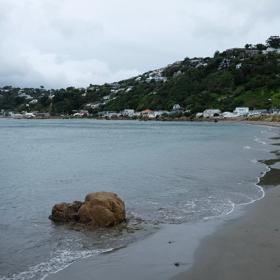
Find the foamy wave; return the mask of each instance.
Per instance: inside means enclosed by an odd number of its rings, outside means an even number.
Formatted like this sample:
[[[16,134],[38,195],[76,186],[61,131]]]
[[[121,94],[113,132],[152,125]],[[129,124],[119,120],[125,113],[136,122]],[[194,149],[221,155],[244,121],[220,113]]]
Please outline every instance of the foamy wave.
[[[247,149],[251,149],[251,146],[245,146],[242,148]]]
[[[262,140],[257,137],[256,138],[255,136],[254,141],[260,144],[265,145],[268,143]]]
[[[247,205],[251,204],[264,198],[266,193],[265,192],[264,188],[259,185],[261,178],[265,176],[271,169],[269,166],[266,166],[266,170],[261,176],[257,178],[257,183],[255,185],[260,191],[261,195],[259,197],[248,202],[239,204],[240,206]]]
[[[43,262],[31,267],[26,271],[16,274],[9,276],[0,276],[0,280],[31,280],[38,279],[42,280],[46,278],[50,274],[56,273],[66,268],[73,263],[78,260],[87,258],[98,254],[112,251],[114,249],[110,248],[112,249],[96,250],[73,251],[67,250],[60,250],[55,252],[53,257],[49,260],[47,262]]]
[[[203,220],[206,220],[204,221],[215,219],[221,217],[227,216],[231,214],[235,209],[235,203],[230,200],[228,200],[228,202],[229,208],[224,210],[225,211],[221,211],[223,212],[217,215],[206,217],[203,218]]]

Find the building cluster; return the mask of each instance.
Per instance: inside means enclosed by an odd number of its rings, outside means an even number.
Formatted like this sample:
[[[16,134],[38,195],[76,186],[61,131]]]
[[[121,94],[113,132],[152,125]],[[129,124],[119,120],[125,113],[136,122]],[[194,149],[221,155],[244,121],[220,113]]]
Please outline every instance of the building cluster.
[[[232,119],[236,118],[260,116],[269,115],[280,115],[280,109],[274,109],[268,110],[266,109],[250,110],[249,107],[236,107],[234,111],[232,112],[223,112],[219,109],[207,109],[202,112],[196,114],[196,118],[217,118]]]
[[[146,109],[142,111],[137,111],[133,109],[124,109],[123,111],[117,112],[107,111],[99,112],[98,115],[99,118],[113,119],[116,118],[127,118],[136,119],[140,118],[149,119],[156,119],[162,116],[173,116],[189,112],[187,109],[187,111],[182,107],[178,104],[175,104],[172,109],[171,111],[163,110],[154,110]]]
[[[1,110],[0,112],[0,116],[8,118],[19,119],[45,119],[50,118],[50,114],[47,112],[40,112],[34,111],[36,112],[30,112],[24,111],[20,113],[18,113],[11,111],[7,111]]]

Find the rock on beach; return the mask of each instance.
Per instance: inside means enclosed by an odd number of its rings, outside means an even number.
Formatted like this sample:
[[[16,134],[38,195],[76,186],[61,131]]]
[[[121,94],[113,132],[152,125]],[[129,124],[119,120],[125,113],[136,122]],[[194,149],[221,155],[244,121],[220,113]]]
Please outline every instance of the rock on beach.
[[[58,223],[63,223],[82,224],[93,228],[104,227],[112,227],[117,225],[125,221],[126,219],[125,205],[121,198],[117,194],[110,192],[94,192],[86,195],[84,202],[79,201],[75,201],[71,203],[60,203],[53,206],[51,215],[49,217],[53,222]]]

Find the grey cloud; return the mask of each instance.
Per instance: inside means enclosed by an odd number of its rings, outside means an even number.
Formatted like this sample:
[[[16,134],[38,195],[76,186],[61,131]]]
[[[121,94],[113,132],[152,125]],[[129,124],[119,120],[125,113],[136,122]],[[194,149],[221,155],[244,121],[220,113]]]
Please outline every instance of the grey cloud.
[[[210,1],[202,0],[176,0],[172,1],[162,0],[144,0],[140,1],[122,0],[117,1],[113,0],[59,0],[0,0],[0,32],[1,36],[0,47],[0,84],[9,84],[21,86],[37,86],[42,84],[49,87],[78,86],[85,86],[91,83],[102,83],[127,78],[148,70],[160,67],[188,56],[208,56],[213,54],[215,50],[237,46],[241,46],[248,42],[253,43],[263,42],[267,37],[278,33],[280,29],[280,19],[278,15],[280,8],[279,0],[214,0]]]

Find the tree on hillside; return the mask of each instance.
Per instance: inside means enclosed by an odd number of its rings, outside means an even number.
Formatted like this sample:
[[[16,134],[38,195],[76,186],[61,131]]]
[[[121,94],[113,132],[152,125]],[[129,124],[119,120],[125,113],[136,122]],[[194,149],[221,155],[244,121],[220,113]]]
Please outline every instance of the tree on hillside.
[[[256,47],[258,50],[263,51],[261,50],[265,50],[268,48],[263,44],[257,44]]]
[[[268,38],[266,42],[269,47],[276,48],[280,48],[280,37],[278,36],[272,36]]]
[[[252,47],[252,44],[246,44],[245,47],[245,49],[250,50],[248,49],[252,49],[253,45]]]

